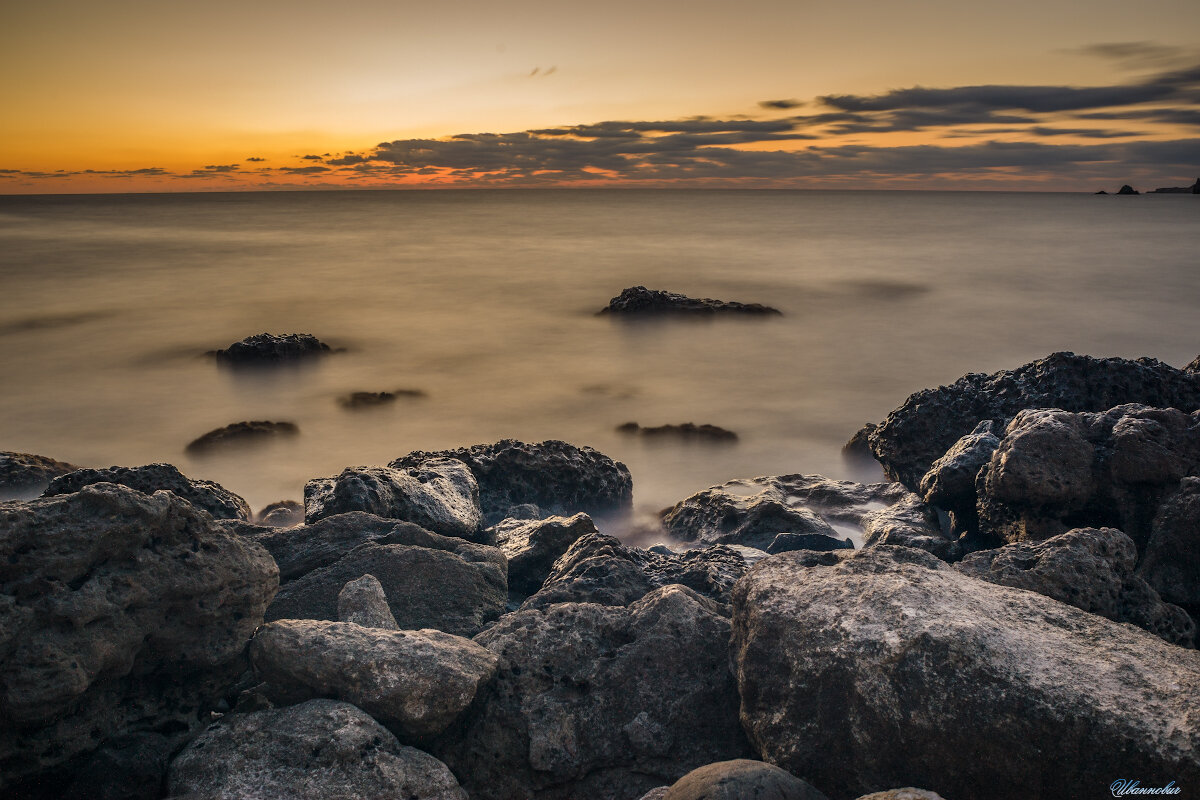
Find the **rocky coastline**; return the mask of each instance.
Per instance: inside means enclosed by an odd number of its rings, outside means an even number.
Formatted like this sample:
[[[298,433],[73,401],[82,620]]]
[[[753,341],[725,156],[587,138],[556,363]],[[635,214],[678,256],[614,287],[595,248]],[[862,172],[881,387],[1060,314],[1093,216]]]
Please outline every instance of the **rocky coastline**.
[[[761,797],[842,800],[1099,797],[1116,785],[1200,791],[1200,656],[1200,367],[1057,353],[1021,367],[918,392],[852,438],[847,457],[877,459],[888,482],[864,484],[807,474],[740,477],[682,499],[659,515],[664,544],[643,550],[605,532],[632,507],[634,484],[626,466],[591,448],[560,441],[502,441],[443,451],[399,453],[389,464],[359,465],[308,481],[302,503],[252,511],[243,499],[215,483],[191,479],[169,464],[88,469],[29,454],[0,453],[0,487],[46,486],[40,497],[0,504],[0,796],[15,798],[365,798],[688,800]],[[296,336],[287,348],[259,339],[259,359],[304,358],[330,351]]]

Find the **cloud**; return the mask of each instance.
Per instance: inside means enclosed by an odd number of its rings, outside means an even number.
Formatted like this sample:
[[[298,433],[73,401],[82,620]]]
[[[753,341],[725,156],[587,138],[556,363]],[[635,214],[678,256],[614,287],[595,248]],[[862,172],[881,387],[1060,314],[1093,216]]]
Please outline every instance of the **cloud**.
[[[259,157],[251,157],[244,159],[248,162],[263,162],[267,160],[267,159]]]
[[[1101,58],[1116,62],[1125,67],[1133,69],[1152,67],[1160,67],[1179,62],[1189,56],[1188,51],[1180,47],[1142,40],[1144,41],[1097,43],[1065,51],[1071,53]]]
[[[319,162],[324,162],[324,157],[320,155],[309,154],[302,156],[302,160],[314,161]]]
[[[334,158],[327,161],[328,164],[338,166],[345,166],[363,163],[369,159],[361,155],[351,153],[338,158]]]
[[[785,110],[799,107],[805,104],[803,102],[795,99],[782,99],[778,100],[771,100],[761,101],[757,104],[762,108],[767,109],[778,109]]]
[[[297,175],[312,175],[331,171],[327,166],[315,166],[297,167],[282,167],[278,170],[288,174]]]

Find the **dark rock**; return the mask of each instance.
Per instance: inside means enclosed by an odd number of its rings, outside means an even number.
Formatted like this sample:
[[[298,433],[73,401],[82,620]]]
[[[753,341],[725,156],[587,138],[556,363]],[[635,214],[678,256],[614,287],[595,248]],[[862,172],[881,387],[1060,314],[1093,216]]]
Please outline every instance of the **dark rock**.
[[[984,420],[973,431],[960,439],[941,457],[934,462],[920,482],[920,492],[926,503],[942,509],[950,515],[953,533],[962,534],[978,530],[976,479],[979,472],[999,446],[999,441],[993,420]]]
[[[1115,621],[1134,624],[1170,642],[1186,647],[1194,647],[1195,624],[1181,608],[1164,602],[1143,579],[1134,575],[1137,553],[1133,541],[1118,529],[1074,529],[1039,543],[1020,543],[968,555],[954,567],[964,574],[993,583],[1029,590]]]
[[[680,584],[719,603],[728,603],[730,590],[746,569],[746,560],[734,548],[718,545],[677,553],[661,553],[624,545],[615,537],[593,532],[580,537],[555,564],[540,590],[527,600],[524,607],[541,607],[564,602],[583,602],[607,605],[628,605],[655,589],[667,585]]]
[[[499,660],[493,653],[467,639],[434,630],[406,631],[367,628],[352,623],[303,620],[283,620],[262,625],[251,640],[249,653],[256,675],[292,702],[328,697],[350,702],[410,741],[428,738],[445,730],[472,702],[478,690],[494,676]]]
[[[285,500],[271,503],[259,511],[254,517],[254,522],[263,526],[281,528],[288,528],[298,526],[304,522],[304,509],[302,504],[293,500]]]
[[[544,512],[568,516],[580,512],[598,516],[627,511],[632,506],[632,480],[626,466],[589,447],[579,447],[553,439],[535,445],[509,439],[494,443],[432,453],[416,451],[390,463],[392,468],[404,468],[432,458],[453,458],[466,464],[478,482],[480,501],[486,524],[494,524],[504,519],[509,508],[516,505],[535,504]]]
[[[198,713],[214,705],[244,668],[243,649],[277,587],[277,569],[267,553],[253,543],[224,532],[210,517],[168,491],[147,495],[124,486],[97,483],[75,493],[0,506],[0,721],[0,795],[12,783],[47,771],[65,781],[64,764],[117,736],[152,731],[186,731],[199,725]]]
[[[1183,787],[1200,783],[1200,719],[1192,710],[1200,685],[1200,652],[1175,647],[1144,631],[1078,610],[1041,595],[975,580],[921,551],[881,547],[834,553],[796,552],[760,560],[735,587],[732,647],[744,728],[764,759],[805,778],[835,797],[853,797],[888,786],[932,786],[947,796],[976,799],[1077,797],[1103,795],[1114,776],[1135,775],[1148,787],[1174,782]]]
[[[701,441],[731,443],[738,440],[738,434],[721,427],[709,424],[696,425],[690,422],[679,424],[669,424],[651,427],[644,427],[635,422],[629,422],[616,427],[617,432],[630,435],[638,435],[644,438],[657,439],[670,437],[687,441]]]
[[[1164,193],[1187,194],[1200,194],[1200,178],[1193,185],[1184,187],[1165,187],[1154,189],[1151,193]]]
[[[464,719],[431,748],[455,773],[474,800],[498,798],[632,798],[704,764],[750,754],[737,719],[737,697],[728,663],[728,623],[714,603],[681,586],[667,586],[653,592],[628,608],[572,603],[511,613],[475,640],[501,657],[500,670]]]
[[[365,627],[398,631],[399,627],[390,609],[383,587],[375,576],[368,574],[347,583],[339,593],[337,600],[337,613],[339,622],[353,623]]]
[[[1196,374],[1200,373],[1200,354],[1187,365],[1183,368],[1183,371],[1190,374]]]
[[[64,474],[78,470],[79,467],[44,456],[6,451],[0,451],[0,500],[11,499],[29,499],[41,493],[52,479]]]
[[[1100,190],[1098,191],[1093,194],[1100,195],[1106,195],[1109,193],[1105,190]]]
[[[481,541],[482,520],[478,485],[470,470],[458,460],[447,458],[427,458],[416,464],[402,467],[350,467],[336,477],[310,480],[304,487],[306,521],[312,523],[337,514],[360,511],[384,517],[409,521],[441,535],[460,537],[472,541]]]
[[[625,289],[608,303],[598,314],[639,315],[660,315],[681,314],[706,316],[721,313],[757,315],[780,315],[780,310],[755,303],[749,304],[708,299],[694,299],[681,294],[657,290],[650,290],[642,285]]]
[[[910,787],[906,787],[873,793],[861,796],[856,800],[944,800],[941,796],[934,792]]]
[[[909,495],[893,505],[865,514],[862,521],[866,548],[885,545],[902,546],[926,551],[947,562],[955,562],[963,556],[963,545],[944,534],[933,510],[915,495]]]
[[[888,476],[917,492],[924,475],[959,439],[973,431],[984,420],[994,420],[1000,431],[1021,409],[1054,408],[1070,411],[1105,411],[1121,404],[1133,403],[1192,411],[1200,408],[1200,378],[1151,359],[1128,360],[1117,358],[1099,359],[1067,353],[1057,353],[1010,371],[962,376],[956,383],[915,393],[881,423],[870,439],[873,452]]]
[[[803,549],[819,551],[825,551],[841,549],[853,549],[853,542],[849,539],[840,539],[820,533],[779,533],[766,549],[767,553],[773,554]]]
[[[401,630],[431,628],[461,635],[472,635],[505,610],[507,599],[506,561],[499,549],[459,541],[459,545],[439,548],[401,544],[364,543],[330,565],[309,572],[283,586],[266,612],[267,620],[290,619],[337,620],[337,597],[345,584],[368,574],[375,575],[385,591],[393,616]]]
[[[829,800],[825,795],[804,781],[784,770],[764,762],[745,759],[737,759],[707,765],[694,770],[676,781],[663,796],[663,800]]]
[[[508,581],[510,590],[528,596],[540,590],[555,563],[577,539],[586,534],[598,532],[591,518],[581,513],[568,518],[556,516],[538,520],[526,520],[506,519],[494,527],[496,542],[508,559]]]
[[[1129,185],[1122,185],[1116,194],[1119,195],[1137,195],[1141,193],[1135,190]]]
[[[846,460],[863,462],[868,461],[874,462],[875,458],[870,448],[869,438],[877,426],[872,423],[867,423],[854,434],[843,446],[841,453]]]
[[[259,420],[233,423],[211,431],[195,439],[186,446],[185,451],[191,455],[205,455],[213,451],[233,446],[254,445],[282,438],[292,437],[299,434],[299,427],[291,422],[279,422]]]
[[[166,490],[211,514],[214,518],[247,520],[251,518],[250,508],[244,499],[212,481],[187,479],[174,465],[161,463],[129,468],[115,466],[105,469],[81,469],[53,479],[42,496],[48,497],[77,492],[86,486],[98,483],[111,483],[123,485],[150,495],[159,490]]]
[[[74,779],[60,796],[61,800],[157,800],[161,797],[169,759],[175,744],[167,737],[152,731],[111,738],[86,760],[76,773]]]
[[[247,798],[288,798],[292,800],[379,800],[383,798],[403,798],[407,800],[468,800],[446,765],[422,751],[401,745],[389,731],[359,709],[347,703],[320,699],[287,708],[228,716],[207,729],[170,764],[169,789],[173,796],[192,796],[209,800],[243,800]]]
[[[393,403],[400,397],[413,398],[423,398],[427,396],[424,391],[413,389],[399,389],[392,391],[372,392],[360,391],[352,392],[338,399],[338,403],[345,409],[354,410],[376,407]]]
[[[329,346],[310,334],[296,334],[274,335],[266,333],[250,336],[231,345],[227,349],[210,352],[219,362],[235,366],[253,366],[277,364],[304,360],[333,352]]]
[[[1180,483],[1179,489],[1160,506],[1152,523],[1149,537],[1143,550],[1137,572],[1167,602],[1182,606],[1195,618],[1200,619],[1200,477],[1184,477]]]

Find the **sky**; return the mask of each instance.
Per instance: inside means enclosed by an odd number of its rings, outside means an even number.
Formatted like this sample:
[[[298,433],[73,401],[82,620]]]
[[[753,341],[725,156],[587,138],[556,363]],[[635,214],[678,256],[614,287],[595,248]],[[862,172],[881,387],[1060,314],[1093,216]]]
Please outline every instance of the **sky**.
[[[227,0],[0,0],[0,193],[219,191],[256,189],[595,186],[1113,191],[1126,182],[1141,189],[1190,184],[1200,176],[1200,2],[1193,0],[842,0],[833,3],[808,0],[610,0],[604,3],[538,0],[432,2]]]

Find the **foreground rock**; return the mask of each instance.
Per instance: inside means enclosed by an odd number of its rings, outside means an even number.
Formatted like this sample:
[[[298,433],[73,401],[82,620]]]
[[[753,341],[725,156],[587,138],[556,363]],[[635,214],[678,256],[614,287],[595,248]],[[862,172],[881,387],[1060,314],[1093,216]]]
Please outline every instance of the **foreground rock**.
[[[716,314],[779,315],[779,310],[755,303],[749,304],[709,299],[694,299],[681,294],[658,290],[650,290],[643,286],[636,286],[625,289],[617,296],[611,299],[609,303],[599,314],[636,315],[669,315],[676,314],[706,316]]]
[[[77,493],[0,506],[0,720],[0,794],[27,777],[53,770],[53,780],[68,780],[63,764],[94,749],[111,737],[149,731],[186,731],[199,725],[198,714],[213,705],[244,668],[243,649],[277,587],[277,570],[268,553],[252,543],[226,533],[209,516],[167,491],[149,496],[121,485],[102,484],[86,486]]]
[[[636,422],[628,422],[617,427],[616,432],[652,440],[670,438],[685,441],[700,441],[724,443],[732,443],[738,440],[738,435],[732,431],[710,424],[697,425],[690,422],[679,424],[668,424],[657,426],[641,426]]]
[[[35,496],[43,491],[53,478],[80,469],[79,467],[44,456],[0,450],[0,500]]]
[[[263,625],[255,634],[249,653],[256,675],[271,685],[277,696],[292,702],[328,697],[350,702],[410,741],[431,737],[445,730],[472,702],[479,688],[494,676],[499,658],[473,641],[434,630],[406,631],[374,629],[343,622],[284,620]]]
[[[784,554],[760,561],[735,588],[732,650],[742,700],[741,721],[765,759],[805,778],[834,797],[849,797],[891,786],[926,786],[948,797],[989,798],[1102,796],[1115,776],[1136,775],[1145,786],[1200,783],[1200,720],[1193,701],[1200,689],[1200,653],[1175,647],[1150,634],[1065,605],[1041,595],[975,580],[917,550],[881,547],[844,556],[833,553]]]
[[[480,503],[486,524],[494,524],[510,516],[511,507],[531,504],[538,506],[545,514],[570,515],[580,512],[598,516],[630,510],[632,503],[632,479],[626,466],[589,447],[577,447],[562,441],[550,440],[534,444],[509,439],[494,443],[431,453],[416,451],[390,463],[392,468],[405,468],[433,458],[453,458],[466,464],[478,483]]]
[[[271,365],[306,360],[333,352],[329,346],[310,334],[291,334],[277,335],[263,333],[250,336],[223,349],[210,352],[219,362],[234,366],[254,366]]]
[[[528,520],[507,519],[495,526],[494,531],[498,545],[508,559],[508,578],[510,590],[527,596],[539,591],[557,561],[582,535],[598,533],[592,519],[583,513],[568,517],[552,516],[544,519]]]
[[[383,517],[409,521],[436,533],[479,541],[482,524],[478,486],[471,472],[458,460],[446,458],[430,458],[406,467],[366,467],[348,468],[336,477],[311,480],[304,486],[306,521],[310,523],[338,514],[360,511]]]
[[[1133,541],[1119,530],[1086,528],[1073,530],[1042,542],[1015,544],[971,554],[955,567],[962,573],[981,580],[1032,591],[1115,621],[1134,624],[1172,643],[1193,648],[1195,641],[1195,624],[1181,608],[1165,603],[1145,581],[1134,574],[1137,554]]]
[[[147,494],[162,490],[166,490],[206,511],[215,518],[246,520],[251,518],[250,508],[244,499],[212,481],[187,479],[174,465],[161,463],[129,468],[115,466],[105,469],[81,469],[53,479],[44,493],[45,497],[74,493],[86,486],[98,483],[111,483],[123,485]]]
[[[461,724],[455,726],[431,749],[453,769],[473,800],[520,797],[531,798],[636,797],[653,787],[672,782],[700,765],[749,755],[737,717],[737,697],[728,663],[728,621],[712,603],[682,586],[660,588],[628,608],[571,603],[509,614],[475,640],[501,657],[500,670]]]
[[[169,771],[169,790],[173,796],[192,796],[225,800],[242,800],[246,798],[288,798],[292,800],[379,800],[383,798],[404,798],[408,800],[468,800],[446,765],[426,753],[401,745],[391,733],[362,711],[350,704],[328,700],[314,700],[289,708],[228,716],[208,729],[176,758]]]
[[[898,408],[870,435],[871,448],[888,476],[916,492],[926,472],[947,450],[984,420],[995,420],[999,431],[1022,409],[1053,408],[1078,412],[1100,412],[1128,402],[1192,412],[1200,407],[1200,376],[1182,371],[1153,359],[1099,359],[1067,353],[1057,353],[1019,368],[990,375],[969,374],[950,385],[916,392]]]
[[[707,765],[688,773],[673,784],[662,796],[663,800],[747,800],[751,798],[765,800],[829,800],[826,796],[804,781],[777,767],[760,761],[737,759]]]
[[[233,423],[211,431],[195,439],[186,446],[185,451],[191,455],[205,455],[217,450],[234,446],[259,444],[282,438],[294,437],[300,433],[297,424],[284,421],[280,422],[260,420]]]

